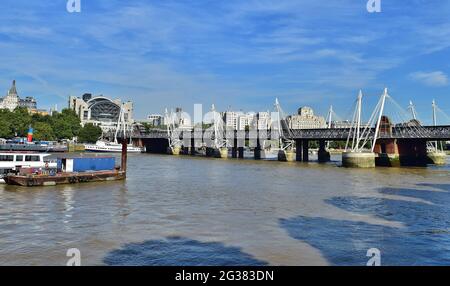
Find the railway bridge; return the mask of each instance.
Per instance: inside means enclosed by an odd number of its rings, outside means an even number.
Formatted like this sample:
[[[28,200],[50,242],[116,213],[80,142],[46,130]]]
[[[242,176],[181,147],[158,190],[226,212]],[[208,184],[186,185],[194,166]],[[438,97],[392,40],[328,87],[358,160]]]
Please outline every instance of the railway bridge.
[[[442,141],[446,141],[450,140],[450,125],[443,125],[441,126],[421,126],[419,133],[416,129],[406,126],[393,126],[387,130],[380,132],[377,138],[378,145],[377,153],[383,153],[382,151],[389,153],[390,143],[394,143],[406,152],[406,149],[413,149],[419,155],[426,156],[427,150],[427,142]],[[350,128],[325,128],[321,129],[311,129],[283,130],[282,134],[290,134],[290,136],[281,138],[284,140],[292,140],[295,144],[295,160],[305,162],[309,161],[309,142],[315,141],[319,143],[319,153],[324,153],[328,141],[346,141],[356,139],[357,132],[352,132]],[[249,130],[245,131],[227,130],[223,131],[223,139],[226,143],[224,147],[231,149],[231,154],[233,158],[243,158],[244,147],[247,146],[253,150],[255,159],[261,159],[261,150],[269,146],[262,143],[269,142],[274,146],[281,139],[279,130],[273,130]],[[215,134],[214,130],[176,130],[171,134],[172,140],[175,134],[179,142],[182,154],[189,154],[194,155],[197,148],[214,148]],[[131,134],[134,144],[146,147],[147,152],[166,154],[170,144],[170,135],[166,130],[158,129],[154,129],[147,132],[143,131],[136,131]],[[368,136],[373,137],[377,128],[368,128]],[[363,133],[365,127],[360,127],[360,133]],[[327,161],[326,157],[321,161]]]

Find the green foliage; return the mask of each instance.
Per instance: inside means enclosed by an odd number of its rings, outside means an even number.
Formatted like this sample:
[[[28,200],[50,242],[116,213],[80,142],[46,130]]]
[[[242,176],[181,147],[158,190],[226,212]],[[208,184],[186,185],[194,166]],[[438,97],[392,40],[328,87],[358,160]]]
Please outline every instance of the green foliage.
[[[147,122],[143,122],[141,123],[144,128],[146,133],[149,133],[151,129],[155,128],[153,125]]]
[[[98,126],[94,126],[93,124],[89,123],[84,126],[79,132],[78,139],[79,142],[88,143],[95,143],[102,134],[102,129]]]
[[[32,122],[31,121],[31,117],[29,113],[26,108],[23,108],[19,107],[14,110],[12,116],[12,125],[13,133],[20,137],[23,137],[27,135],[29,127]]]
[[[55,139],[54,131],[53,130],[49,123],[43,122],[35,122],[33,126],[35,130],[33,136],[35,140],[42,141],[50,141]]]
[[[81,127],[80,120],[74,111],[69,109],[65,109],[60,113],[54,113],[52,116],[36,114],[30,115],[26,108],[17,108],[12,112],[6,109],[0,110],[0,138],[24,137],[27,135],[30,125],[34,130],[34,138],[37,140],[48,140],[71,139],[79,134]]]
[[[51,119],[52,127],[54,130],[56,137],[60,139],[71,139],[79,134],[81,129],[80,120],[76,113],[72,110],[68,109],[64,109],[61,113],[54,113]]]
[[[13,127],[13,122],[12,113],[8,110],[1,109],[0,112],[0,123],[1,121],[0,128],[0,137],[3,138],[10,138],[14,136]]]
[[[309,148],[315,149],[319,148],[319,142],[317,141],[309,141]]]
[[[330,141],[329,146],[332,149],[345,149],[346,142],[344,141]]]

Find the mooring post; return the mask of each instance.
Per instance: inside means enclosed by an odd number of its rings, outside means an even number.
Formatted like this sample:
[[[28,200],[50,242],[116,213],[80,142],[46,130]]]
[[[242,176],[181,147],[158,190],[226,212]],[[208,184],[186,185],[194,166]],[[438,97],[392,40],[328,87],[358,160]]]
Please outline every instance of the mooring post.
[[[320,162],[326,162],[330,161],[331,157],[330,156],[330,152],[326,150],[326,144],[325,140],[319,140],[318,160]]]
[[[127,141],[125,138],[122,142],[121,162],[121,171],[123,171],[126,176],[127,166]]]

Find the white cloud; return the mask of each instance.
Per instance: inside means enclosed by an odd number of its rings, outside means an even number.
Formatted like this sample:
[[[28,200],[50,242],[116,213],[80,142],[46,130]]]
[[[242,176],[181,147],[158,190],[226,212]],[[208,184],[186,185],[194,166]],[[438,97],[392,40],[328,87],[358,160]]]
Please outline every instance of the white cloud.
[[[442,71],[424,72],[419,71],[410,74],[410,78],[417,81],[429,86],[444,86],[448,85],[448,76],[444,73]]]

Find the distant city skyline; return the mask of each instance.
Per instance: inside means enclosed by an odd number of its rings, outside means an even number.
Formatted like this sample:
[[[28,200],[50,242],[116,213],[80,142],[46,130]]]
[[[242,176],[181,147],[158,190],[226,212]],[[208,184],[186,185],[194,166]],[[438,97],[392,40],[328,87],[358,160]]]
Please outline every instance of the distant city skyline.
[[[359,89],[363,89],[366,112],[370,114],[384,87],[388,87],[393,98],[406,110],[410,100],[414,101],[420,120],[429,125],[431,121],[431,102],[434,98],[441,109],[450,114],[449,55],[450,43],[450,1],[410,1],[406,3],[383,1],[382,13],[367,13],[365,1],[271,1],[267,0],[231,1],[189,1],[99,0],[83,1],[82,13],[67,13],[66,0],[46,1],[4,0],[0,12],[3,22],[0,28],[0,86],[5,96],[13,79],[17,80],[19,94],[36,98],[41,108],[66,107],[69,96],[80,96],[86,92],[135,102],[135,119],[146,118],[148,114],[163,113],[165,107],[181,107],[191,114],[195,103],[201,103],[206,107],[214,103],[218,110],[257,111],[273,110],[273,102],[277,96],[287,114],[294,114],[300,106],[311,106],[318,115],[326,116],[330,104],[341,117],[348,115]]]

